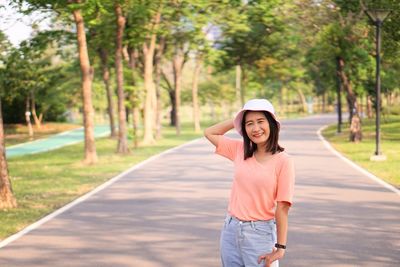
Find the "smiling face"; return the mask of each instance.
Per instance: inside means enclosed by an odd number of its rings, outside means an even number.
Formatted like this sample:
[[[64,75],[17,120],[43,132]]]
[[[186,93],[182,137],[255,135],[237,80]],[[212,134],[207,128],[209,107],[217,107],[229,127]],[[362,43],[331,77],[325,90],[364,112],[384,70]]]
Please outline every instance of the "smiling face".
[[[245,114],[244,121],[245,130],[247,135],[251,141],[257,145],[257,148],[266,147],[268,139],[270,135],[270,128],[269,123],[266,117],[263,112],[255,111],[250,111]]]

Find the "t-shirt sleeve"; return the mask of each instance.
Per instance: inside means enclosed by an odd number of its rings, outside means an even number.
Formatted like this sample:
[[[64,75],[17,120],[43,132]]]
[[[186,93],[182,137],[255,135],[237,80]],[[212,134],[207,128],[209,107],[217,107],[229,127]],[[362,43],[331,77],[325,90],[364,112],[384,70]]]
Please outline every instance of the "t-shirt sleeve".
[[[232,139],[222,135],[220,136],[219,137],[218,144],[216,147],[215,153],[231,160],[232,162],[235,159],[240,142],[239,140]]]
[[[282,163],[280,171],[278,175],[277,192],[277,197],[276,201],[283,201],[288,202],[291,206],[293,202],[294,187],[295,181],[295,169],[294,164],[291,158],[289,157],[285,157]]]

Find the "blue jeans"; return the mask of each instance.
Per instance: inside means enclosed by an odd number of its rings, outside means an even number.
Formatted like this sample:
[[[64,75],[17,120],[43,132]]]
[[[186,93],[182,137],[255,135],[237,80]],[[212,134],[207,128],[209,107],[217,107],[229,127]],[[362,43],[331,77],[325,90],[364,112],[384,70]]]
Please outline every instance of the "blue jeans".
[[[241,221],[233,216],[227,215],[225,219],[223,228],[221,233],[220,246],[222,265],[224,267],[258,267],[265,266],[265,262],[263,261],[259,264],[257,263],[259,255],[260,256],[267,253],[271,253],[276,242],[276,227],[275,220],[261,221]],[[272,266],[277,267],[280,265],[276,260]]]

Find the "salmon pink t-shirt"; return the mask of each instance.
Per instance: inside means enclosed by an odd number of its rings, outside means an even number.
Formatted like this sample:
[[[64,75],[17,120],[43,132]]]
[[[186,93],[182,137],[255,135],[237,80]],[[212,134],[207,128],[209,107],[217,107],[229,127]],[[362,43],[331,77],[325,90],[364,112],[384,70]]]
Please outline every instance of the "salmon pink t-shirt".
[[[267,220],[275,218],[275,207],[277,201],[284,201],[292,204],[295,176],[294,165],[290,157],[286,152],[282,152],[274,154],[271,159],[264,163],[258,162],[254,156],[244,160],[243,141],[229,138],[220,135],[216,149],[216,153],[229,159],[234,162],[234,176],[229,203],[228,212],[239,219],[245,221]]]

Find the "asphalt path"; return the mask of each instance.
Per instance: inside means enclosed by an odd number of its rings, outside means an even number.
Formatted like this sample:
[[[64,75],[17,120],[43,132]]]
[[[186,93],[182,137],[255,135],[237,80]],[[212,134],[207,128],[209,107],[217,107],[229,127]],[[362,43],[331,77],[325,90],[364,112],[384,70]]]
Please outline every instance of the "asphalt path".
[[[213,154],[213,147],[203,138],[157,156],[113,179],[107,184],[40,222],[23,236],[15,236],[0,243],[0,267],[11,267],[84,266],[159,267],[163,266],[180,267],[220,267],[219,252],[219,235],[225,214],[232,178],[232,165],[228,160]],[[334,116],[326,115],[282,122],[282,143],[295,160],[297,177],[294,204],[290,211],[289,236],[287,253],[280,266],[300,267],[317,266],[327,267],[368,266],[374,267],[399,266],[400,260],[400,196],[379,184],[335,155],[321,142],[316,132],[322,126],[335,120]]]

